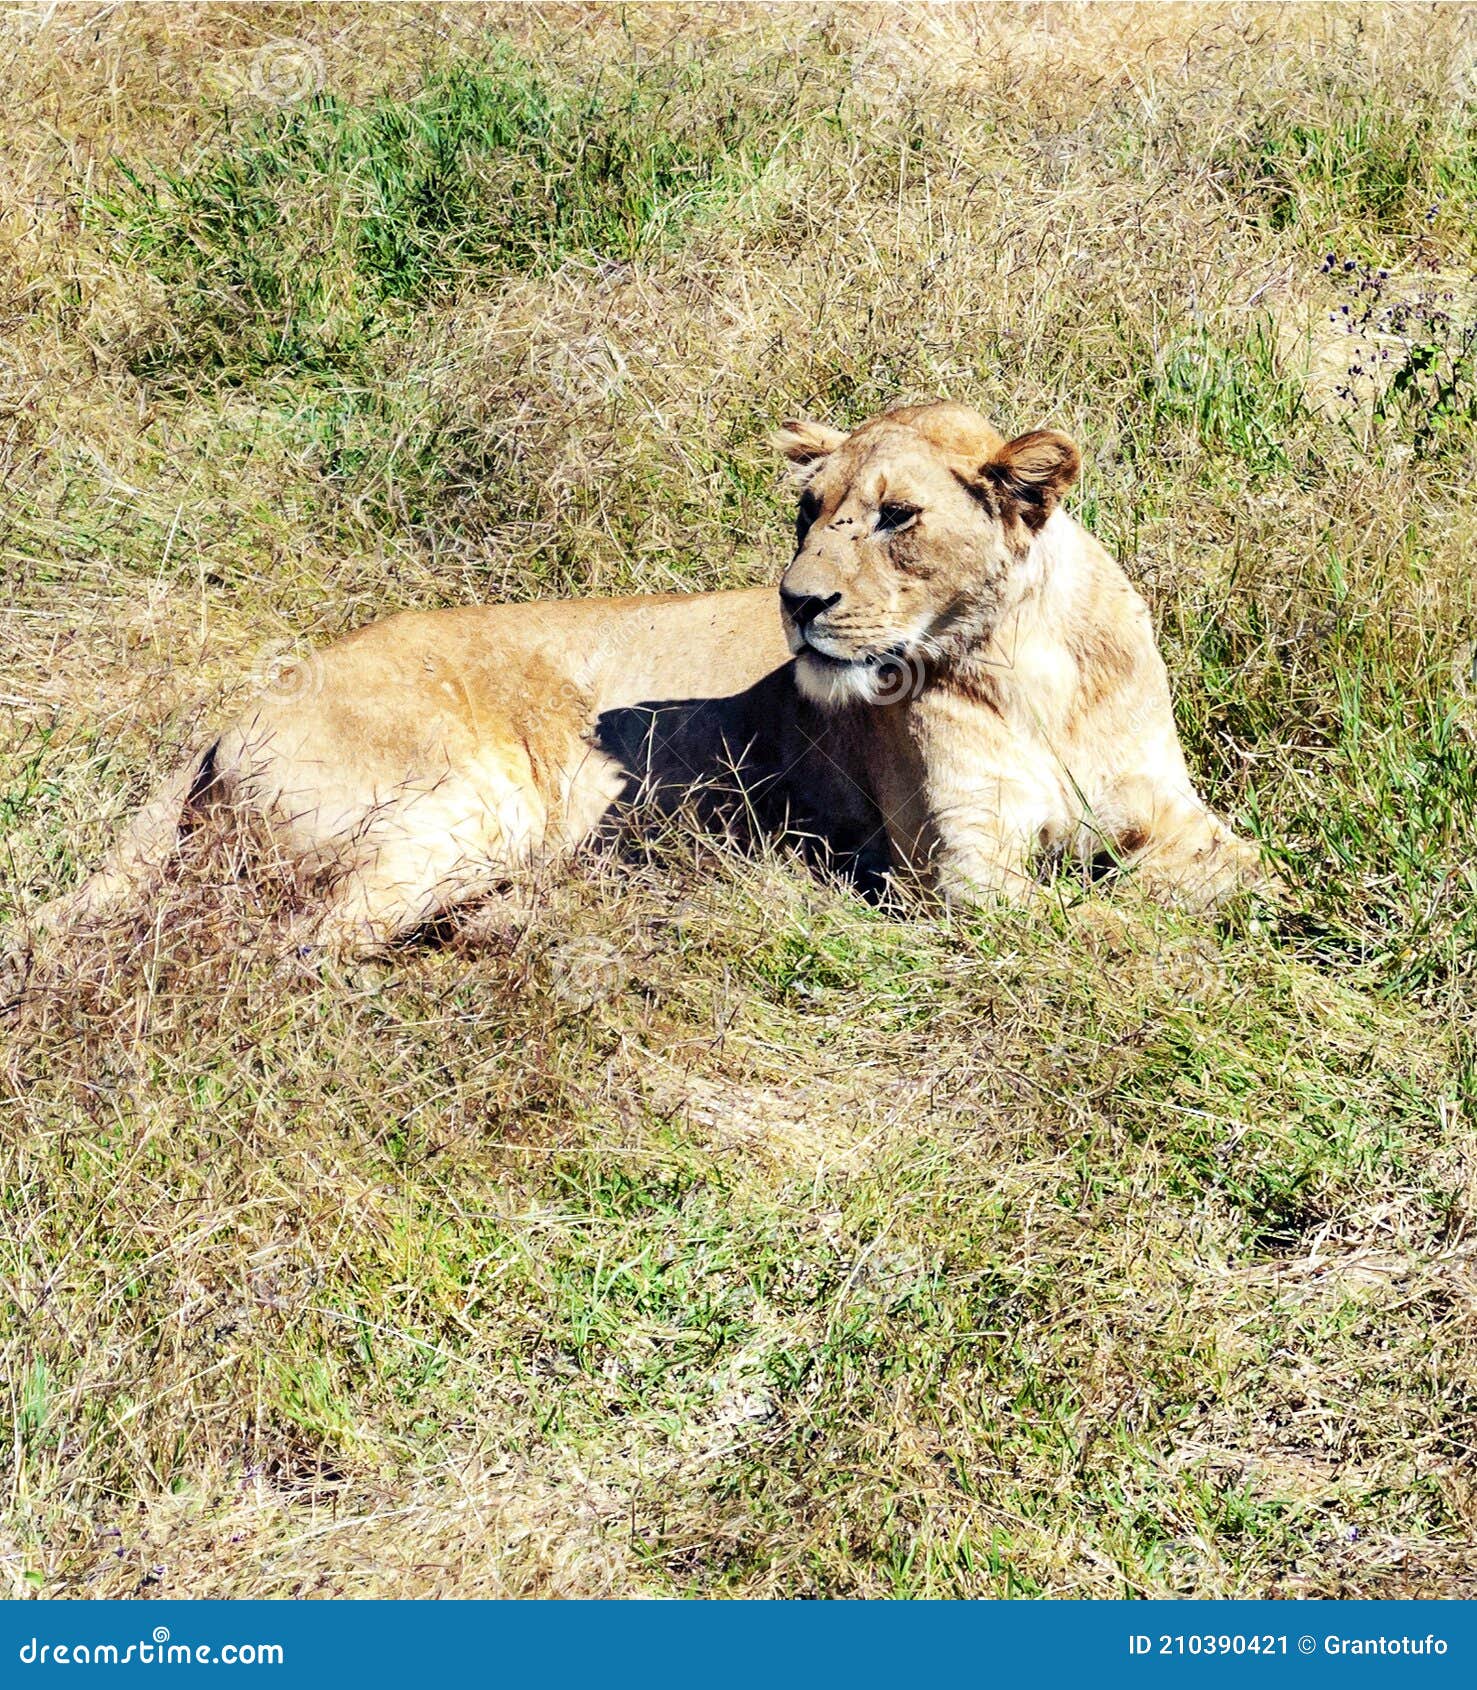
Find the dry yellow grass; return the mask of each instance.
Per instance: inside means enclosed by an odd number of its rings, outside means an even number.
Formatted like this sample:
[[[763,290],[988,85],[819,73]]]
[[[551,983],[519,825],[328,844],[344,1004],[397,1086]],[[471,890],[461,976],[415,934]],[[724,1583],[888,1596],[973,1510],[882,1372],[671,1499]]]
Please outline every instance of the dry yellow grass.
[[[12,6],[0,19],[0,806],[6,924],[78,875],[156,774],[288,651],[404,605],[774,579],[791,515],[763,435],[797,409],[847,422],[896,397],[948,392],[1015,426],[1062,426],[1088,455],[1077,507],[1153,600],[1197,777],[1279,860],[1299,906],[1277,929],[1176,918],[1067,885],[1055,914],[944,925],[863,905],[784,858],[742,862],[681,836],[548,890],[531,922],[345,973],[279,954],[258,898],[204,861],[61,976],[0,989],[0,1371],[8,1393],[0,1567],[15,1594],[1474,1595],[1474,813],[1477,809],[1471,295],[1477,40],[1462,8],[1321,6],[231,7]]]

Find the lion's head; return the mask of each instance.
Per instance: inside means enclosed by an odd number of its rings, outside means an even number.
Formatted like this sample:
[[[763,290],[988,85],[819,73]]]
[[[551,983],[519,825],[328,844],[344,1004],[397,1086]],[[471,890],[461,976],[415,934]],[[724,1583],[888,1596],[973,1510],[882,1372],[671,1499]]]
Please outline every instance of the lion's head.
[[[1031,543],[1080,469],[1079,450],[1059,432],[1034,431],[1007,442],[979,415],[962,405],[941,401],[889,411],[846,433],[813,421],[788,421],[774,438],[802,478],[795,555],[780,585],[782,613],[801,691],[822,705],[887,702],[915,689],[925,670],[955,661],[986,635],[1025,589]]]

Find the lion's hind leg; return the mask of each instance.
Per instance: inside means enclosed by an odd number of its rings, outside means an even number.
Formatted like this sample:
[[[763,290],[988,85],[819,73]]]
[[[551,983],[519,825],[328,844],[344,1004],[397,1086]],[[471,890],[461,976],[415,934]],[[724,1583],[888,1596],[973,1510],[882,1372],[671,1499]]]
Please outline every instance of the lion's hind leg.
[[[473,899],[495,882],[490,869],[484,877],[467,872],[467,865],[458,862],[441,865],[407,856],[377,856],[371,863],[344,870],[324,904],[296,921],[292,934],[301,949],[351,956],[377,954],[421,931],[463,901]]]
[[[77,887],[41,907],[30,918],[32,933],[59,937],[123,915],[145,900],[164,875],[190,824],[216,783],[215,745],[185,766],[154,791],[116,840],[101,865]]]
[[[537,874],[586,842],[623,787],[621,772],[599,753],[578,741],[551,767],[535,770],[524,756],[502,747],[490,748],[478,766],[402,793],[378,806],[353,839],[345,843],[318,878],[327,888],[326,900],[298,925],[303,944],[351,954],[380,950],[428,929],[450,915],[479,906],[487,916],[482,928],[494,932],[517,920],[529,907]]]
[[[299,946],[350,955],[374,953],[409,939],[461,907],[481,899],[529,871],[546,825],[542,804],[533,788],[503,781],[496,792],[458,776],[447,776],[439,783],[405,791],[377,804],[354,834],[321,853],[314,866],[308,911],[293,925]]]

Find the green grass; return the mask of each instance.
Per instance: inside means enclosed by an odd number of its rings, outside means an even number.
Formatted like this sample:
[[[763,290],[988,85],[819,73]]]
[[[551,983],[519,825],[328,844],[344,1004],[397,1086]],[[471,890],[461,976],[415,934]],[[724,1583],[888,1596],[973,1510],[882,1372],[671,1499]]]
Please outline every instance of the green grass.
[[[1288,231],[1316,244],[1331,227],[1350,233],[1361,256],[1387,262],[1391,245],[1408,243],[1439,222],[1458,243],[1470,240],[1470,209],[1477,184],[1477,157],[1472,138],[1472,122],[1477,113],[1477,91],[1458,66],[1446,87],[1394,90],[1357,88],[1335,72],[1314,95],[1311,110],[1269,111],[1223,142],[1220,157],[1229,179],[1249,207],[1275,231]]]
[[[1136,412],[1130,451],[1135,461],[1163,452],[1165,438],[1188,431],[1208,476],[1224,476],[1228,458],[1242,464],[1249,479],[1291,475],[1295,469],[1288,450],[1303,432],[1307,401],[1296,376],[1283,368],[1271,325],[1263,318],[1244,334],[1239,344],[1221,345],[1204,328],[1176,337],[1153,357],[1152,371],[1141,378],[1142,401]]]
[[[1045,911],[947,922],[863,904],[784,858],[744,862],[678,837],[614,871],[586,864],[510,933],[410,952],[393,967],[314,971],[262,937],[271,902],[192,863],[142,919],[0,1022],[0,1375],[11,1387],[0,1564],[17,1595],[1451,1596],[1473,1585],[1474,945],[1477,729],[1473,703],[1471,162],[1462,44],[1438,16],[1398,20],[1377,53],[1348,9],[1307,7],[1201,29],[1190,12],[1089,7],[1032,47],[1029,14],[814,18],[782,7],[739,24],[665,9],[444,15],[434,37],[391,9],[341,7],[292,22],[324,67],[321,92],[273,107],[239,73],[266,37],[225,10],[128,9],[21,56],[0,159],[14,381],[1,394],[0,918],[8,922],[81,873],[157,774],[209,731],[264,662],[403,606],[772,581],[786,558],[793,493],[763,437],[797,411],[849,423],[898,397],[947,391],[1014,429],[1064,427],[1087,451],[1073,512],[1119,555],[1151,604],[1196,782],[1275,858],[1293,893],[1283,914],[1170,915],[1063,880]],[[1341,308],[1393,352],[1355,392]],[[609,963],[593,992],[566,991],[569,947],[599,943]]]
[[[241,388],[253,402],[251,451],[269,443],[313,471],[306,494],[337,536],[343,523],[420,528],[481,499],[516,516],[508,442],[493,439],[425,361],[425,315],[520,277],[549,276],[571,266],[595,286],[741,208],[766,217],[804,90],[793,78],[767,87],[730,83],[697,61],[654,84],[609,67],[580,87],[542,76],[508,44],[494,39],[483,61],[428,72],[418,92],[349,106],[330,92],[219,128],[186,166],[119,159],[82,211],[122,271],[151,282],[157,304],[123,343],[128,368],[150,385]],[[620,348],[595,323],[586,334],[540,347],[543,379],[594,404],[624,371]]]
[[[512,51],[495,42],[484,65],[433,73],[413,97],[348,106],[327,92],[229,132],[186,168],[117,163],[118,185],[92,200],[90,214],[117,244],[119,262],[153,277],[169,294],[168,332],[138,348],[131,364],[146,379],[180,369],[241,381],[276,368],[322,375],[360,366],[411,307],[448,299],[472,280],[549,271],[568,261],[620,263],[680,236],[686,224],[718,214],[758,179],[784,137],[783,116],[727,104],[698,124],[672,123],[673,108],[702,98],[701,76],[680,77],[657,97],[642,89],[601,86],[586,94],[552,89]]]

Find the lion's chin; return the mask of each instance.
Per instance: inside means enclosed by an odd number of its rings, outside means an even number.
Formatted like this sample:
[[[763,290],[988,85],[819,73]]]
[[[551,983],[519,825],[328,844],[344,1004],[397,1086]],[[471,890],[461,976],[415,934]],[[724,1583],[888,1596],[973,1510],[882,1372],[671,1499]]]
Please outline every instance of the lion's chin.
[[[804,649],[795,657],[795,683],[802,696],[823,709],[837,710],[854,705],[876,706],[898,702],[904,697],[917,695],[912,663],[907,659],[844,661],[835,659],[810,649]]]

